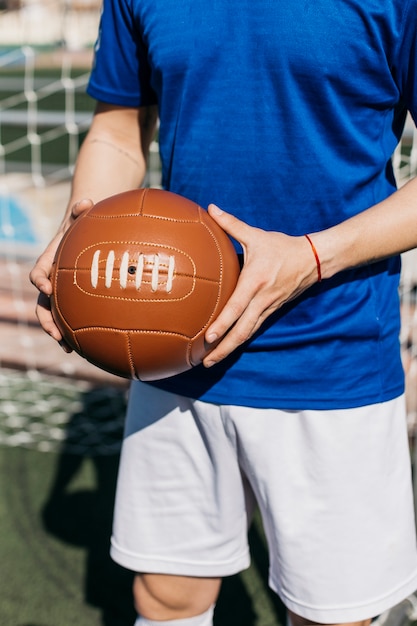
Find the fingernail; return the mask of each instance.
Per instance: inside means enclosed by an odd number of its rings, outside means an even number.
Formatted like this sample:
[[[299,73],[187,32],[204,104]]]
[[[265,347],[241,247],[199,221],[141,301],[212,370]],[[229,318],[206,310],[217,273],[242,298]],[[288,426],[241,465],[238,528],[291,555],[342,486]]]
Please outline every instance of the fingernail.
[[[211,344],[211,343],[215,342],[218,338],[218,336],[217,334],[212,332],[206,336],[206,341]]]
[[[212,212],[217,215],[219,215],[219,216],[223,214],[223,211],[216,205],[212,204]]]

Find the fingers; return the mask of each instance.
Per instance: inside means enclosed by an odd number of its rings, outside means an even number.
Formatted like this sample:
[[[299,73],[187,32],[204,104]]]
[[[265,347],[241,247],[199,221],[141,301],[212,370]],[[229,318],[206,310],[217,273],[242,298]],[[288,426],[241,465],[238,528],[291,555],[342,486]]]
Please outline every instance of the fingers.
[[[29,278],[31,282],[39,291],[49,297],[52,293],[52,285],[49,279],[52,263],[51,257],[47,250],[37,261],[36,264],[31,271],[29,275]]]
[[[54,322],[50,305],[50,297],[52,294],[53,288],[50,278],[51,271],[56,252],[63,235],[70,226],[80,215],[93,206],[93,201],[86,199],[72,205],[70,213],[64,221],[60,230],[47,247],[44,252],[38,259],[29,276],[31,283],[38,289],[39,293],[36,309],[36,314],[40,324],[44,331],[59,343],[65,352],[71,352],[72,350],[63,339],[62,335]]]
[[[55,323],[51,312],[50,299],[45,293],[39,293],[36,309],[36,314],[40,324],[44,331],[52,338],[57,341],[63,350],[67,353],[72,352],[72,348],[66,343]]]
[[[60,332],[55,323],[51,312],[50,297],[52,293],[52,284],[49,279],[52,263],[50,251],[48,250],[38,259],[37,263],[30,273],[30,280],[39,291],[35,312],[41,326],[44,331],[61,345],[65,352],[71,352],[71,349],[66,345]]]
[[[223,337],[229,329],[233,327],[237,320],[241,320],[251,300],[250,294],[246,294],[244,289],[245,283],[245,277],[241,275],[235,289],[235,290],[223,309],[213,323],[208,329],[206,333],[206,340],[209,344],[213,344]],[[254,326],[255,322],[251,323],[248,319],[249,326]],[[246,335],[249,333],[245,333],[241,330],[242,335]],[[242,336],[243,341],[248,337]]]
[[[243,269],[234,292],[224,308],[212,325],[208,329],[205,337],[208,344],[218,344],[203,362],[206,367],[210,367],[224,358],[251,335],[258,320],[256,314],[252,317],[248,311],[248,306],[251,300],[251,294],[246,293],[245,286],[249,284],[245,279]],[[240,243],[245,252],[246,240],[250,227],[242,221],[211,203],[208,208],[209,214],[225,232]],[[236,324],[239,319],[239,326],[233,329],[234,333],[225,337],[226,333]]]
[[[249,234],[251,227],[231,214],[224,211],[214,204],[210,204],[208,208],[208,212],[212,218],[216,221],[221,228],[232,237],[241,243],[244,248],[247,240],[246,239]]]
[[[36,314],[41,325],[45,332],[58,342],[62,340],[62,336],[55,324],[52,316],[50,303],[50,299],[45,293],[39,293],[36,309]]]
[[[316,273],[312,273],[311,252],[305,246],[305,239],[301,237],[291,237],[283,233],[267,231],[250,226],[215,206],[210,204],[209,213],[221,227],[241,244],[244,252],[244,265],[235,289],[225,306],[207,330],[205,337],[207,343],[214,347],[202,362],[208,368],[223,359],[253,336],[269,316],[287,302],[298,296],[316,281]]]
[[[74,220],[75,219],[81,215],[81,214],[90,209],[93,205],[93,201],[90,199],[83,199],[73,205],[71,209],[71,216]]]
[[[224,358],[238,346],[245,342],[257,329],[264,318],[259,309],[259,305],[254,299],[256,295],[256,283],[253,274],[245,265],[240,276],[234,292],[217,318],[207,331],[205,340],[210,344],[218,344],[203,362],[205,366],[209,367]],[[254,236],[258,237],[261,231],[252,227],[213,204],[208,207],[209,214],[225,232],[240,243],[246,256],[247,249],[250,242],[253,248]]]
[[[269,313],[269,307],[265,307],[265,302],[261,298],[257,298],[253,291],[247,287],[252,283],[246,280],[245,274],[241,276],[233,294],[215,321],[208,329],[206,335],[206,343],[216,345],[203,361],[204,367],[210,367],[223,359],[245,342],[256,332]]]

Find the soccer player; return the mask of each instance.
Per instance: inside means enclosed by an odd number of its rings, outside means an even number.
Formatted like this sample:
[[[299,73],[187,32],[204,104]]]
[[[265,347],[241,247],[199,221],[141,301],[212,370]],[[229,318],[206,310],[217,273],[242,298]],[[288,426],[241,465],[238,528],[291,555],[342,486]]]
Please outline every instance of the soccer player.
[[[255,505],[261,512],[270,554],[270,585],[287,607],[294,625],[368,623],[371,618],[399,602],[417,588],[417,555],[404,401],[404,379],[399,346],[399,254],[417,246],[417,180],[397,190],[390,160],[401,136],[408,111],[417,120],[417,0],[321,0],[294,2],[231,0],[105,0],[88,91],[98,102],[91,128],[78,156],[68,208],[58,233],[33,268],[30,278],[40,291],[38,315],[43,328],[57,341],[62,339],[50,316],[50,266],[61,235],[81,212],[105,196],[143,185],[149,146],[158,120],[163,187],[203,205],[234,241],[244,261],[235,293],[205,334],[209,344],[221,339],[202,365],[182,375],[151,383],[132,382],[120,469],[111,552],[116,562],[136,572],[134,591],[139,626],[210,626],[222,578],[249,566],[247,531]]]

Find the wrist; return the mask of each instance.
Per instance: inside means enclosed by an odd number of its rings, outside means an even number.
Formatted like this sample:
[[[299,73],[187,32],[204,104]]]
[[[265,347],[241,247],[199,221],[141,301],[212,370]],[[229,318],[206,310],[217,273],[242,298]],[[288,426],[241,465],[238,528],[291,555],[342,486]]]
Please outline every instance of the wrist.
[[[347,230],[345,227],[342,233],[339,225],[322,231],[318,231],[308,235],[314,245],[320,265],[321,280],[327,279],[344,270],[356,265],[355,258],[355,253],[356,245],[354,229]]]
[[[322,280],[321,261],[315,245],[313,242],[311,237],[307,234],[304,235],[304,236],[308,242],[311,248],[311,250],[314,256],[316,264],[317,276],[317,282],[321,282]]]

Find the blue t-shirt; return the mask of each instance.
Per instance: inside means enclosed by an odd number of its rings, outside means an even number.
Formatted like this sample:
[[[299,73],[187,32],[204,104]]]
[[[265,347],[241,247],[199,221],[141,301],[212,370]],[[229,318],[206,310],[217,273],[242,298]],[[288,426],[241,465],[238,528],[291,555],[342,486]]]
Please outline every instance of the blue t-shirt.
[[[417,0],[319,0],[287,3],[269,0],[105,0],[88,93],[98,100],[124,106],[158,104],[160,120],[159,137],[164,187],[187,197],[205,207],[212,201],[253,226],[298,235],[327,228],[379,202],[396,190],[390,159],[401,135],[407,110],[417,119],[416,76]],[[399,257],[340,273],[316,285],[267,319],[259,332],[225,361],[208,370],[200,366],[184,374],[154,383],[159,387],[211,402],[264,407],[332,409],[357,406],[388,400],[403,392],[403,376],[399,346]]]

